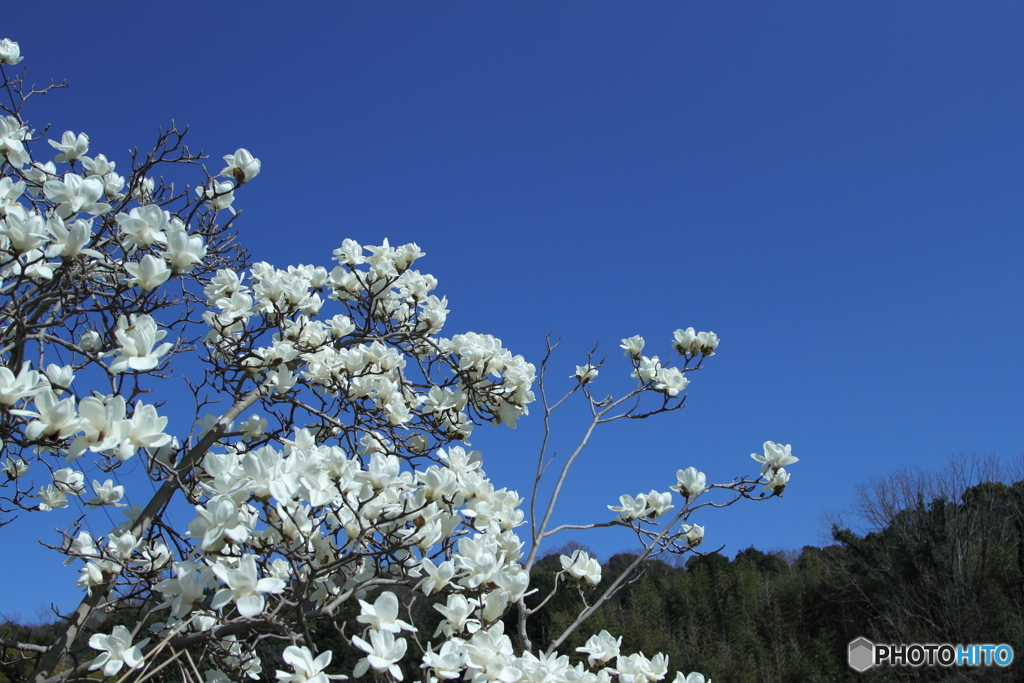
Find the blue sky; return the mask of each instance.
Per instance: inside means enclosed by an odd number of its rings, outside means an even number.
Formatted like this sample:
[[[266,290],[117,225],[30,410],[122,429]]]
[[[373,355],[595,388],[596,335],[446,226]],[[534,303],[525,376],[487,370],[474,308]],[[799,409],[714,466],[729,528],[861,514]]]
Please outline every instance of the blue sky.
[[[215,173],[223,155],[245,146],[264,162],[262,174],[236,199],[242,238],[257,261],[325,264],[345,236],[367,243],[416,241],[427,254],[419,267],[437,276],[452,310],[446,332],[485,331],[539,364],[546,331],[563,338],[552,375],[557,388],[596,340],[614,352],[601,378],[611,392],[630,387],[618,340],[639,333],[665,358],[673,329],[690,326],[719,333],[723,345],[692,382],[688,409],[645,422],[612,425],[592,441],[562,503],[559,521],[604,519],[620,494],[668,488],[678,468],[694,465],[718,482],[755,470],[748,455],[768,439],[791,444],[800,461],[784,499],[703,514],[708,547],[776,549],[822,543],[822,512],[847,508],[858,485],[907,465],[939,470],[951,455],[976,452],[1015,461],[1024,449],[1024,310],[1022,306],[1024,122],[1024,6],[1012,2],[677,3],[291,3],[100,3],[89,8],[57,1],[47,19],[26,3],[6,8],[4,35],[20,42],[32,79],[67,78],[72,88],[40,99],[28,113],[34,126],[89,133],[93,149],[127,166],[126,148],[151,144],[157,125],[189,124],[192,147],[210,152]],[[526,492],[540,434],[538,420],[526,419],[517,431],[482,427],[473,438],[495,483]],[[21,589],[0,594],[0,613],[31,617],[41,603],[78,601],[74,572],[49,573],[60,561],[51,551],[26,550]],[[604,558],[637,545],[628,533],[576,537]],[[569,448],[579,416],[567,413],[555,437],[560,452]],[[34,527],[4,528],[8,549],[31,545]],[[71,522],[47,517],[42,529]]]

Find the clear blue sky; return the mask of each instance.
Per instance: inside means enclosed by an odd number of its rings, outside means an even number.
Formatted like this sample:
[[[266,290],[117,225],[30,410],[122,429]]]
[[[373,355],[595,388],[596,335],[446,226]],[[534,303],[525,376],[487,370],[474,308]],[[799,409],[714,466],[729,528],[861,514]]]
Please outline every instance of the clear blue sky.
[[[606,376],[629,374],[617,349],[620,338],[639,333],[665,358],[673,329],[690,326],[720,334],[721,350],[693,380],[685,412],[599,431],[563,502],[562,521],[602,519],[620,494],[668,488],[676,469],[694,464],[716,481],[755,470],[749,455],[767,439],[791,444],[800,461],[784,499],[705,514],[707,547],[789,549],[822,542],[822,511],[847,507],[858,484],[909,464],[938,470],[952,454],[975,452],[1013,461],[1024,451],[1024,274],[1024,127],[1024,6],[1019,3],[875,2],[217,3],[52,3],[45,12],[26,2],[5,7],[3,35],[19,41],[33,79],[68,78],[71,89],[41,99],[30,112],[34,126],[87,132],[99,150],[126,166],[125,148],[150,145],[157,127],[171,120],[192,126],[191,143],[215,158],[245,146],[263,161],[263,172],[236,200],[244,242],[258,261],[325,264],[345,236],[367,243],[416,241],[429,256],[418,265],[439,278],[453,310],[446,332],[492,332],[514,351],[540,362],[545,331],[564,337],[553,377],[561,383],[595,340],[614,350]],[[37,606],[54,599],[67,609],[78,596],[73,572],[47,573],[57,555],[25,550],[23,571],[0,594],[0,612],[32,617]],[[539,435],[536,419],[516,430],[479,429],[474,440],[495,483],[526,491]],[[579,537],[603,558],[636,545],[627,534]],[[33,543],[27,530],[3,529],[8,553]],[[564,451],[575,423],[570,419],[557,444]],[[71,523],[52,515],[43,527]]]

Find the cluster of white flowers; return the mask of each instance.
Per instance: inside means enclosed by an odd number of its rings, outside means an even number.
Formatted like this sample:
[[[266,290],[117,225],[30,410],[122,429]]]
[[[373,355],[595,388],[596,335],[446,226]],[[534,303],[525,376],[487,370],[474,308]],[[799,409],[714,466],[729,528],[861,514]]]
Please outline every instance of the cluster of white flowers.
[[[655,683],[669,674],[665,655],[620,654],[620,640],[603,631],[578,649],[588,660],[572,666],[567,655],[534,653],[522,626],[515,646],[502,619],[515,604],[526,615],[531,570],[551,512],[535,524],[528,552],[515,530],[527,523],[519,494],[493,485],[467,440],[482,421],[514,427],[535,399],[536,368],[490,335],[471,332],[444,337],[448,299],[434,295],[438,280],[412,267],[424,254],[416,244],[367,246],[345,239],[328,267],[225,264],[215,216],[233,208],[236,190],[256,178],[262,164],[244,148],[227,155],[220,175],[175,198],[194,210],[170,210],[172,192],[136,169],[127,181],[104,154],[91,155],[88,135],[69,131],[49,143],[57,155],[42,163],[32,160],[28,144],[35,134],[18,116],[0,116],[0,297],[6,316],[0,324],[0,397],[5,457],[0,466],[13,493],[0,498],[28,511],[121,507],[126,519],[103,535],[72,527],[60,548],[67,562],[81,561],[78,583],[95,605],[115,589],[153,605],[164,620],[150,627],[160,639],[188,638],[209,648],[207,681],[260,677],[262,668],[245,628],[262,623],[287,632],[294,644],[305,640],[295,621],[336,616],[342,605],[356,599],[361,607],[351,645],[363,654],[350,674],[402,677],[415,639],[425,683],[461,678],[474,682]],[[614,518],[591,526],[630,525],[645,542],[646,554],[688,551],[701,542],[705,527],[688,523],[696,498],[714,487],[747,497],[755,483],[779,495],[789,481],[790,447],[766,442],[759,479],[712,486],[695,467],[680,469],[671,490],[620,496]],[[717,334],[677,329],[671,346],[683,357],[679,368],[643,354],[643,337],[621,340],[638,388],[620,401],[596,402],[589,394],[601,364],[578,365],[571,378],[599,417],[622,402],[650,393],[661,407],[637,418],[682,407],[689,372],[718,349]],[[184,321],[201,327],[209,379],[195,390],[204,405],[226,398],[226,413],[206,416],[179,439],[168,433],[168,417],[138,398],[186,344],[164,339]],[[119,626],[88,641],[100,654],[87,667],[109,676],[145,665],[147,638],[133,645],[134,632]],[[284,683],[329,682],[330,650],[316,655],[309,642],[287,646],[282,659],[293,670],[275,672]],[[151,507],[130,506],[116,468],[140,453],[150,476],[162,483]],[[601,581],[601,565],[585,551],[560,556],[561,579],[594,589]],[[168,532],[152,522],[179,488],[195,511],[185,533]],[[401,596],[427,597],[443,617],[433,635],[419,633]],[[25,480],[33,458],[45,463],[53,481],[36,487]],[[18,43],[0,39],[0,65],[21,62]],[[91,480],[92,497],[85,501],[89,466],[114,475]],[[166,284],[180,277],[186,296],[175,300]],[[677,675],[674,683],[704,683],[703,675]],[[673,490],[684,502],[669,521]],[[42,365],[57,350],[71,361]],[[626,577],[625,573],[606,588],[610,596]]]

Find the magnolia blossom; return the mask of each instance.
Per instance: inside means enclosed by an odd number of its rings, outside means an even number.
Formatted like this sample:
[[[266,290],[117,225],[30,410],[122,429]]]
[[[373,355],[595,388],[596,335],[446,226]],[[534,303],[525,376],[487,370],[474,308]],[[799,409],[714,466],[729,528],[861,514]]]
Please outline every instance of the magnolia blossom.
[[[149,204],[142,207],[132,209],[128,214],[120,213],[115,216],[116,221],[130,247],[130,251],[151,246],[155,243],[163,243],[167,242],[166,230],[169,226],[170,214],[159,206],[154,204]]]
[[[94,176],[82,177],[73,173],[66,173],[62,180],[52,180],[45,182],[43,187],[45,195],[49,200],[58,203],[57,215],[64,220],[77,213],[82,212],[98,215],[103,214],[111,210],[111,205],[100,201],[104,194],[103,182]]]
[[[230,181],[218,182],[214,180],[210,180],[208,187],[196,187],[196,193],[201,199],[205,199],[212,208],[217,211],[225,209],[230,210],[234,215],[235,211],[231,205],[234,200],[233,190],[235,186]]]
[[[43,217],[37,213],[29,213],[19,206],[10,206],[7,211],[5,219],[0,224],[0,237],[6,237],[11,249],[17,254],[25,254],[36,249],[45,243],[48,238]]]
[[[448,640],[444,642],[438,652],[428,649],[423,656],[423,668],[428,669],[438,680],[449,680],[457,678],[461,675],[464,664],[464,657],[460,649],[459,641]]]
[[[575,579],[584,579],[591,586],[596,586],[599,582],[601,578],[601,567],[599,563],[595,558],[591,558],[585,551],[578,549],[573,552],[571,557],[563,555],[559,558],[564,572]]]
[[[435,566],[429,558],[424,558],[421,563],[421,567],[425,575],[417,587],[421,589],[425,595],[430,595],[433,593],[441,590],[451,581],[455,574],[455,566],[451,561],[447,561]]]
[[[195,264],[199,263],[206,256],[207,250],[202,237],[198,235],[188,235],[184,229],[170,229],[167,234],[167,251],[164,256],[175,272],[184,273],[191,272]]]
[[[688,675],[684,676],[681,672],[677,672],[676,677],[672,683],[712,683],[711,679],[707,679],[701,674],[696,672],[692,672]]]
[[[670,487],[689,501],[695,498],[706,489],[706,476],[703,472],[699,472],[695,467],[688,467],[677,471],[677,485]]]
[[[107,505],[118,507],[124,507],[127,505],[119,502],[124,496],[124,486],[115,486],[110,478],[101,483],[97,481],[93,481],[92,485],[96,496],[85,503],[86,505],[96,507]]]
[[[60,142],[49,140],[49,144],[60,152],[55,158],[56,163],[69,162],[74,162],[84,155],[88,151],[89,145],[89,138],[85,133],[81,133],[76,136],[72,131],[65,131]]]
[[[64,546],[69,555],[63,564],[66,566],[70,564],[75,560],[83,556],[91,556],[96,555],[98,551],[94,540],[87,530],[81,530],[77,537],[69,542],[66,540]]]
[[[124,268],[132,277],[128,283],[139,286],[144,293],[155,289],[166,282],[171,277],[171,272],[164,260],[147,253],[138,263],[124,262]]]
[[[253,157],[249,151],[245,149],[239,149],[233,154],[225,155],[223,158],[228,165],[218,175],[232,177],[240,186],[253,178],[260,172],[261,164],[260,160]]]
[[[31,370],[31,361],[24,361],[17,376],[7,366],[0,366],[0,405],[11,406],[19,400],[26,397],[32,396],[46,389],[46,384],[41,384],[39,372]]]
[[[208,582],[210,570],[204,567],[197,575],[195,566],[189,562],[180,562],[175,564],[173,568],[175,576],[158,582],[154,587],[168,599],[158,608],[170,606],[174,617],[183,618],[193,609],[194,605],[202,600]]]
[[[599,375],[599,369],[588,363],[588,364],[581,366],[576,366],[576,372],[570,376],[576,379],[581,385],[586,384],[594,380]]]
[[[106,156],[102,154],[98,154],[93,158],[86,156],[81,156],[81,161],[83,166],[87,171],[89,175],[104,176],[113,172],[116,167],[116,163],[108,160]]]
[[[769,472],[773,473],[785,466],[799,461],[799,459],[791,455],[791,445],[783,445],[770,441],[766,441],[763,446],[764,455],[751,454],[751,457],[762,464],[761,471],[761,477],[767,477]]]
[[[46,223],[46,229],[52,238],[52,242],[46,249],[46,254],[49,259],[59,257],[66,260],[81,254],[85,254],[94,258],[102,258],[102,254],[93,249],[84,248],[92,240],[92,220],[77,219],[68,226],[59,216],[52,216]]]
[[[367,624],[373,629],[398,633],[403,630],[417,631],[412,625],[398,618],[399,610],[399,603],[395,594],[389,591],[384,591],[372,605],[362,600],[358,600],[363,612],[356,618],[358,622]]]
[[[587,659],[590,666],[603,665],[609,661],[619,656],[622,636],[616,639],[607,630],[602,630],[599,634],[591,636],[587,641],[584,646],[576,648],[577,651],[588,655]]]
[[[276,671],[276,677],[284,683],[328,683],[329,679],[342,680],[349,678],[343,675],[329,675],[322,672],[329,665],[332,659],[332,652],[328,649],[314,659],[311,651],[305,646],[291,646],[286,648],[282,656],[283,660],[293,668],[295,673],[290,673],[279,670]]]
[[[54,472],[53,475],[54,484],[63,492],[73,495],[80,495],[85,492],[84,473],[70,468],[64,468]]]
[[[103,675],[108,677],[116,675],[125,664],[131,669],[138,668],[143,662],[143,656],[141,650],[151,639],[147,638],[133,646],[131,632],[124,626],[119,625],[114,627],[111,635],[97,634],[92,635],[88,644],[94,649],[103,651],[90,663],[89,670],[96,670],[102,668]]]
[[[166,331],[158,329],[156,323],[149,315],[133,315],[130,319],[120,316],[115,334],[121,346],[117,351],[118,355],[110,366],[110,372],[121,373],[131,370],[144,371],[156,368],[162,356],[172,348],[172,343],[162,343],[154,349],[154,345],[166,336]]]
[[[681,533],[685,536],[691,547],[699,545],[703,538],[705,530],[703,526],[697,525],[688,525],[684,524],[680,528]]]
[[[636,498],[627,494],[625,494],[619,497],[620,506],[607,506],[609,510],[618,513],[617,520],[628,523],[648,516],[650,511],[645,494],[638,494]]]
[[[57,486],[49,485],[40,487],[37,496],[42,500],[37,508],[41,511],[50,511],[67,507],[68,503],[66,495]]]
[[[688,386],[690,382],[679,369],[671,367],[659,367],[656,372],[654,389],[665,394],[672,399],[677,396]]]
[[[4,472],[8,477],[11,480],[24,476],[29,471],[29,465],[25,460],[7,457],[2,466],[0,466],[0,472]],[[0,441],[0,448],[2,448],[2,441]]]
[[[359,661],[353,672],[353,676],[358,678],[364,675],[371,667],[377,673],[389,672],[396,680],[403,681],[403,674],[397,663],[406,655],[407,641],[401,638],[396,639],[392,632],[372,630],[369,633],[369,642],[358,636],[352,636],[352,643],[368,655]]]
[[[0,158],[4,158],[15,167],[20,168],[30,163],[31,159],[23,143],[30,135],[29,129],[14,116],[0,117]]]
[[[620,347],[625,350],[624,355],[628,356],[633,359],[637,359],[640,358],[642,350],[645,344],[645,340],[640,335],[635,335],[631,337],[623,339]]]
[[[229,602],[234,601],[240,614],[245,617],[255,617],[263,611],[265,604],[264,593],[281,593],[287,584],[280,579],[270,577],[258,579],[255,556],[247,555],[238,562],[237,568],[232,568],[220,562],[212,566],[212,570],[223,583],[227,584],[228,588],[218,591],[211,603],[211,608],[219,609]]]
[[[0,40],[0,64],[15,65],[21,62],[23,58],[20,53],[20,47],[18,43],[9,39],[5,38]]]
[[[93,353],[102,349],[102,339],[96,330],[87,330],[81,337],[79,341],[79,348],[80,348],[87,353]]]
[[[789,481],[791,475],[783,468],[779,468],[774,474],[768,483],[766,484],[765,489],[770,489],[776,494],[781,495]]]

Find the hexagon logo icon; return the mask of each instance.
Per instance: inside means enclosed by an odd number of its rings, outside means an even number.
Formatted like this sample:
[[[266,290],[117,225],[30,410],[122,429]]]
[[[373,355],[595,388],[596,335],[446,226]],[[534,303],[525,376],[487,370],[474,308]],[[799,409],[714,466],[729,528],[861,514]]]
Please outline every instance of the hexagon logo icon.
[[[848,660],[849,666],[858,672],[862,672],[868,669],[874,665],[874,644],[865,638],[861,637],[849,643]]]

